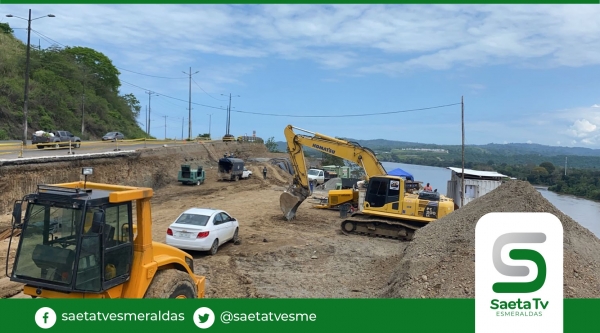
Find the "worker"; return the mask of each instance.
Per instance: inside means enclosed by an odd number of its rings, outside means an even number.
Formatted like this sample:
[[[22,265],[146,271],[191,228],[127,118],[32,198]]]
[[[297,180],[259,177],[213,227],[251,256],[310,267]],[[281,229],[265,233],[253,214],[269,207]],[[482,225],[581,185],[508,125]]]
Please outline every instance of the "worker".
[[[267,179],[267,170],[266,165],[263,169],[263,173],[264,179]]]
[[[430,183],[427,183],[427,184],[424,189],[424,191],[431,192],[433,190],[431,186],[430,187]]]

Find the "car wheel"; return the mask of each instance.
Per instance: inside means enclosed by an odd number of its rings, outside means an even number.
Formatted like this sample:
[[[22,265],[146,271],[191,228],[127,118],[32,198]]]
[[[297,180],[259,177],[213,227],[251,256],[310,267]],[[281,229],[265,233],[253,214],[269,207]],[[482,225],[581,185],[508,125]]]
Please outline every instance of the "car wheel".
[[[218,251],[219,244],[218,239],[215,239],[210,250],[210,255],[215,255]]]
[[[233,236],[232,240],[233,240],[234,245],[236,245],[240,244],[239,232],[239,228],[236,228],[236,229]]]
[[[75,148],[80,148],[81,143],[79,142],[81,141],[77,141],[75,145]]]

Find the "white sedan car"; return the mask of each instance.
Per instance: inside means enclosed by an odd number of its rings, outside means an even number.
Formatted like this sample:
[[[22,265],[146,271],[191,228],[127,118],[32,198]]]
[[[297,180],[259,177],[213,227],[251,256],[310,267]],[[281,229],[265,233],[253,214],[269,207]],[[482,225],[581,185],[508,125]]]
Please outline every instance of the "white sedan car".
[[[252,171],[251,171],[244,167],[242,177],[240,178],[244,179],[248,178],[252,175]]]
[[[239,239],[238,233],[239,229],[238,221],[232,217],[225,211],[216,209],[192,208],[182,213],[167,229],[166,244],[170,245],[183,250],[209,251],[212,256],[217,253],[219,247],[229,241],[238,243]]]

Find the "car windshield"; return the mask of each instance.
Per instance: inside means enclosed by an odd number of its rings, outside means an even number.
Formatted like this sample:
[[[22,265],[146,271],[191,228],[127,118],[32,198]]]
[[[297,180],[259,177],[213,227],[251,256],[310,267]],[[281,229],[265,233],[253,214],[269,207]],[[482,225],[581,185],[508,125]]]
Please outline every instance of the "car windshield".
[[[109,136],[117,134],[114,132],[110,132],[108,133],[104,136]]]
[[[313,175],[315,176],[319,175],[320,170],[312,169],[308,171],[308,175]]]
[[[206,226],[207,223],[210,217],[210,216],[195,214],[182,214],[177,220],[175,223],[178,224],[184,224],[200,226]]]

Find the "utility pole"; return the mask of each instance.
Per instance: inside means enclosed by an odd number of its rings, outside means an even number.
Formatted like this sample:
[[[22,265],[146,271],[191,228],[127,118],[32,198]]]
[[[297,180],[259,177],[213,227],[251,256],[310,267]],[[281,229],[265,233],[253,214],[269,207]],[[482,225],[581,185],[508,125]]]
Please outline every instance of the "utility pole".
[[[211,133],[211,120],[212,114],[208,114],[209,116],[209,130],[208,135],[209,133],[209,138],[211,138],[212,140]]]
[[[151,122],[151,96],[154,95],[159,96],[159,95],[151,91],[146,91],[145,94],[146,92],[149,96],[148,112],[147,123],[147,132],[150,137],[150,132],[151,126],[150,128]]]
[[[163,116],[165,120],[164,131],[165,135],[164,133],[164,138],[166,141],[167,136],[166,134],[167,124],[166,119],[167,121],[167,116]]]
[[[232,96],[230,92],[229,97],[229,105],[227,109],[227,113],[226,132],[226,136],[229,136],[230,134],[230,120],[231,104],[231,100]],[[237,95],[233,97],[239,97],[241,96]],[[226,96],[227,95],[221,94],[222,96]]]
[[[148,105],[146,105],[146,121],[145,119],[146,132],[148,135]]]
[[[189,73],[183,72],[184,74],[189,75],[189,106],[188,111],[189,109],[188,122],[188,139],[192,140],[191,139],[192,128],[191,113],[192,108],[191,105],[191,89],[192,75],[196,74],[200,71],[197,71],[194,73],[193,74],[190,66],[190,71]]]
[[[28,21],[27,36],[26,62],[25,82],[24,93],[24,103],[23,112],[24,116],[23,125],[23,145],[26,146],[27,144],[28,122],[27,123],[28,113],[28,106],[29,84],[30,58],[30,49],[31,21],[46,17],[54,17],[56,15],[50,14],[33,19],[31,17],[31,9],[29,9],[29,15],[27,19],[9,14],[5,17],[13,17],[21,19]]]
[[[567,158],[565,155],[565,172],[564,174],[566,177],[567,173]]]
[[[461,190],[461,208],[463,207],[464,203],[464,190],[465,192],[464,177],[465,159],[464,157],[465,147],[465,143],[464,122],[464,96],[461,96],[461,114],[462,136],[462,159]]]
[[[83,71],[84,75],[82,82],[83,89],[82,92],[82,109],[81,128],[81,132],[83,136],[84,130],[84,118],[85,100],[85,86],[86,74],[85,67],[83,67]]]

